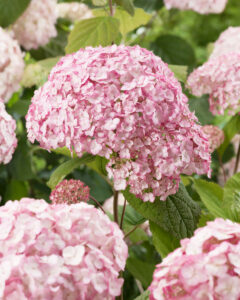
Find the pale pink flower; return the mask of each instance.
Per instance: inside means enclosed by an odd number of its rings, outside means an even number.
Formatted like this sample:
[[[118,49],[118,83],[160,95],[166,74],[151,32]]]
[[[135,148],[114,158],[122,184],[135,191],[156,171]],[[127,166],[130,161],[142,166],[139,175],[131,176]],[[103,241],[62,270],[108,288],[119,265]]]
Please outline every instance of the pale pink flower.
[[[16,123],[12,116],[10,115],[6,112],[4,103],[3,103],[0,98],[0,165],[1,163],[5,164],[9,163],[11,159],[17,145],[17,140],[15,132],[16,127]]]
[[[75,2],[64,2],[66,3],[61,3],[57,4],[58,17],[65,18],[71,20],[72,22],[90,18],[94,16],[93,15],[91,11],[88,7],[88,6],[83,3]]]
[[[192,10],[197,12],[201,14],[206,14],[213,13],[218,14],[224,11],[226,5],[228,0],[164,0],[165,5],[167,9],[176,8],[182,10]]]
[[[22,78],[24,70],[24,65],[23,54],[20,49],[18,42],[12,38],[10,32],[7,32],[0,27],[0,97],[6,102],[11,98],[12,94],[20,88],[19,84]]]
[[[70,149],[74,149],[79,157],[85,152],[106,157],[109,161],[107,165],[108,176],[114,179],[115,190],[124,190],[129,185],[130,191],[145,201],[153,201],[157,195],[163,200],[169,195],[177,192],[181,173],[190,175],[194,172],[198,174],[209,173],[210,158],[208,142],[194,114],[189,111],[187,98],[182,92],[181,86],[165,63],[151,52],[138,46],[130,47],[113,45],[105,48],[100,47],[94,48],[88,47],[77,52],[63,57],[52,70],[46,83],[40,89],[36,91],[26,117],[26,124],[28,132],[28,138],[32,143],[36,139],[42,147],[49,150],[54,148],[66,146]]]
[[[24,299],[33,300],[37,299],[52,300],[63,300],[67,299],[76,300],[94,300],[105,299],[114,300],[116,296],[120,295],[123,279],[119,277],[119,272],[124,269],[128,253],[127,246],[123,239],[123,234],[119,227],[104,214],[92,206],[82,202],[77,204],[67,205],[50,205],[43,200],[25,198],[18,201],[8,201],[0,210],[0,299]]]
[[[25,11],[17,20],[13,25],[12,29],[16,38],[23,47],[28,50],[32,48],[35,49],[48,43],[51,37],[56,37],[57,33],[55,25],[57,18],[57,0],[31,0],[30,4]]]
[[[50,200],[51,200],[53,204],[74,204],[78,203],[82,201],[86,202],[89,200],[90,192],[89,187],[79,180],[69,179],[71,180],[64,180],[59,183],[52,191],[50,195]]]
[[[240,102],[240,57],[240,53],[233,52],[214,57],[192,72],[188,78],[187,82],[187,86],[194,96],[201,96],[204,94],[209,94],[209,99],[210,109],[213,114],[224,114],[226,109],[230,115],[234,114],[239,108]]]
[[[212,125],[205,125],[204,127],[203,125],[203,130],[209,141],[210,147],[210,151],[212,152],[218,148],[224,141],[224,133],[219,127]]]
[[[221,55],[226,54],[233,52],[240,53],[240,27],[229,27],[228,29],[221,33],[221,34],[218,39],[214,44],[214,47],[212,52],[209,58],[211,59]]]
[[[240,257],[239,253],[240,249],[240,224],[234,223],[229,220],[217,219],[209,223],[205,226],[196,230],[193,237],[189,239],[185,239],[181,241],[181,247],[177,249],[164,258],[161,264],[157,265],[152,283],[150,287],[150,300],[192,300],[190,299],[199,300],[240,300]]]

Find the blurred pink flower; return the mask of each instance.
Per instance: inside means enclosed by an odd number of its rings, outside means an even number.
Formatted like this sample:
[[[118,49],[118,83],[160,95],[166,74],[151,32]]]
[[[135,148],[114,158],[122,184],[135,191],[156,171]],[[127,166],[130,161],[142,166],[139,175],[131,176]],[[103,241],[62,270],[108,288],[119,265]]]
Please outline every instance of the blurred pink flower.
[[[197,229],[193,237],[189,239],[185,239],[181,241],[181,247],[176,250],[163,259],[162,263],[157,266],[154,274],[154,278],[150,287],[150,300],[203,300],[207,299],[222,300],[236,300],[240,299],[240,257],[239,253],[240,247],[240,224],[234,223],[229,220],[217,219],[212,222],[208,222],[207,226]]]
[[[61,3],[57,4],[58,17],[65,18],[71,20],[72,22],[90,18],[94,16],[93,15],[91,11],[86,4],[77,2],[69,2],[71,3],[64,2],[66,3]]]
[[[210,162],[209,145],[194,114],[189,111],[186,97],[182,92],[181,86],[165,63],[151,52],[138,46],[130,47],[113,45],[105,48],[100,47],[94,48],[88,47],[77,52],[63,57],[52,70],[45,85],[36,91],[26,117],[28,134],[28,138],[32,143],[36,139],[44,149],[49,149],[66,146],[70,149],[74,149],[79,157],[85,152],[106,157],[109,161],[107,165],[107,170],[110,177],[114,179],[114,186],[116,190],[123,190],[130,184],[130,191],[145,201],[153,201],[157,195],[163,200],[169,195],[177,191],[181,173],[190,175],[194,172],[199,174],[210,173]]]
[[[23,47],[28,50],[33,48],[35,49],[39,47],[39,46],[43,46],[49,42],[50,38],[55,37],[57,33],[55,25],[57,18],[57,0],[31,0],[30,4],[25,11],[17,20],[13,25],[12,29],[16,38]]]
[[[71,180],[64,180],[59,183],[52,191],[50,195],[50,200],[51,200],[53,204],[75,204],[81,202],[81,201],[86,202],[89,200],[89,187],[79,180],[69,179]]]
[[[240,79],[240,53],[230,52],[232,53],[225,54],[218,56],[214,57],[192,72],[188,78],[187,82],[187,86],[194,96],[201,96],[204,94],[210,94],[209,99],[210,109],[213,114],[224,114],[226,109],[230,115],[234,114],[239,109],[240,101],[239,103],[240,95],[240,87],[239,83]]]
[[[228,0],[164,0],[165,5],[167,9],[176,8],[182,10],[192,10],[197,12],[201,14],[206,14],[213,13],[218,14],[222,12],[224,10]]]
[[[123,240],[123,234],[119,227],[104,214],[92,206],[82,202],[77,204],[67,205],[50,205],[43,200],[25,198],[19,201],[8,201],[5,206],[0,207],[0,299],[26,299],[63,300],[67,299],[78,300],[96,300],[105,299],[114,300],[116,296],[120,295],[123,279],[118,277],[120,271],[124,269],[128,253],[127,245]]]
[[[233,52],[240,53],[240,27],[229,27],[228,29],[221,33],[220,37],[218,39],[214,44],[214,47],[212,52],[209,58],[211,59],[221,55],[226,54]]]
[[[4,30],[0,27],[0,97],[6,102],[11,98],[12,94],[20,88],[19,84],[22,78],[24,70],[24,65],[23,54],[20,49],[18,42],[11,37],[11,33]]]
[[[204,127],[203,125],[203,130],[209,141],[210,147],[210,151],[212,152],[218,148],[224,141],[224,133],[221,129],[216,126],[212,125],[205,125]]]
[[[14,119],[6,112],[4,103],[3,103],[0,98],[0,164],[2,163],[6,164],[10,162],[11,159],[17,145],[17,140],[15,132],[16,127],[16,123]]]

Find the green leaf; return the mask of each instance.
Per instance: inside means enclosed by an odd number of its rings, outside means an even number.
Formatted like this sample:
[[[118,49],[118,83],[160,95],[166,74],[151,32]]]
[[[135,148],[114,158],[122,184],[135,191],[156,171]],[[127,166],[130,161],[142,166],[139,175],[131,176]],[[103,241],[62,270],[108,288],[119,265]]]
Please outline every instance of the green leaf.
[[[123,7],[124,10],[128,12],[131,16],[134,16],[134,6],[132,0],[115,0],[116,4]]]
[[[195,58],[195,54],[193,49],[185,40],[178,36],[167,34],[169,35],[162,35],[157,38],[151,46],[151,48],[156,55],[160,56],[163,60],[164,61],[170,64],[179,65],[185,65],[190,66],[194,65],[196,60]]]
[[[75,152],[74,153],[74,150],[72,154],[71,152],[67,147],[64,147],[60,148],[52,149],[51,151],[57,154],[59,154],[72,158],[76,158],[77,156]]]
[[[195,178],[194,183],[195,188],[199,195],[202,201],[209,211],[211,213],[212,213],[214,217],[218,217],[227,218],[227,215],[223,208],[223,191],[222,187],[217,184],[213,182],[209,182],[201,179],[196,179]]]
[[[143,25],[147,24],[150,20],[152,16],[144,11],[143,9],[139,8],[135,9],[135,13],[133,17],[132,17],[122,9],[120,8],[119,7],[116,11],[115,16],[120,22],[120,31],[123,36],[127,34],[129,32],[134,30],[140,26]]]
[[[141,282],[144,288],[146,288],[150,285],[152,281],[152,277],[154,269],[155,269],[155,265],[148,262],[145,262],[137,258],[133,257],[129,257],[127,260],[126,266],[130,273]]]
[[[9,200],[18,200],[24,197],[27,197],[28,195],[28,187],[26,183],[22,181],[17,181],[19,180],[12,179],[7,185],[6,190],[4,196],[4,202],[8,201]]]
[[[108,161],[105,157],[101,157],[97,155],[96,155],[94,160],[88,163],[87,162],[87,166],[99,173],[100,175],[107,176],[106,165]]]
[[[82,181],[87,185],[89,186],[90,190],[90,194],[102,204],[106,199],[110,198],[113,194],[112,189],[108,182],[94,170],[89,168],[88,167],[86,162],[86,166],[83,167],[85,168],[81,168],[75,169],[73,174],[75,179],[78,179]],[[93,201],[92,204],[94,204]]]
[[[28,6],[31,0],[0,0],[0,26],[5,28],[6,27],[15,22],[17,19],[25,10]]]
[[[202,210],[200,218],[198,223],[198,227],[202,227],[206,226],[207,222],[212,221],[215,219],[213,215],[209,212],[207,212],[203,210]]]
[[[25,116],[27,113],[29,108],[30,102],[30,100],[22,100],[20,99],[15,103],[9,108],[8,107],[8,112],[12,115],[13,115],[15,119],[18,119]]]
[[[170,69],[171,69],[175,76],[178,80],[184,83],[186,82],[187,76],[188,74],[187,73],[188,67],[186,66],[172,65],[168,65]]]
[[[150,221],[150,229],[152,233],[153,239],[153,243],[156,248],[157,252],[158,251],[162,258],[166,257],[169,253],[173,251],[178,247],[180,246],[179,241],[178,239],[177,239],[172,235],[164,230],[154,222]]]
[[[221,157],[222,157],[227,147],[235,135],[239,133],[240,131],[240,116],[237,112],[237,114],[231,118],[229,122],[225,125],[223,129],[225,138],[223,144],[219,147],[218,152]]]
[[[214,117],[210,111],[209,108],[208,96],[205,95],[200,98],[196,98],[190,95],[189,97],[189,101],[188,102],[190,110],[194,112],[198,119],[202,126],[203,125],[210,124],[213,122],[214,118]]]
[[[85,163],[94,159],[94,156],[93,156],[89,154],[85,154],[80,158],[76,158],[69,160],[65,162],[56,169],[55,169],[50,178],[47,184],[51,189],[54,189],[56,185],[60,182],[70,173],[76,168]]]
[[[33,171],[32,164],[32,155],[31,148],[28,144],[27,140],[23,139],[21,139],[18,144],[18,146],[9,165],[9,169],[11,174],[13,178],[18,180],[20,181],[24,181],[35,178],[35,175]]]
[[[143,9],[148,12],[150,12],[158,10],[163,7],[163,0],[134,0],[134,5],[137,7],[139,7]]]
[[[66,49],[65,49],[67,54],[77,51],[81,48],[88,46],[93,46],[93,47],[101,45],[104,46],[111,45],[115,40],[118,36],[119,32],[119,21],[115,18],[108,16],[106,17],[100,17],[92,18],[85,20],[83,20],[75,24],[74,28],[69,35],[68,42]]]
[[[144,223],[146,220],[143,216],[136,211],[132,206],[128,205],[126,205],[126,207],[124,217],[124,222],[125,222],[129,225],[136,225]],[[119,219],[120,219],[122,214],[123,206],[119,206],[119,210],[118,208],[119,214]]]
[[[147,219],[151,220],[157,224],[166,231],[169,232],[178,239],[181,239],[192,235],[196,227],[200,213],[200,209],[197,203],[193,201],[187,192],[183,184],[181,182],[178,192],[174,195],[169,196],[166,201],[161,201],[156,198],[154,203],[144,202],[129,192],[129,187],[122,193],[129,203],[134,208]]]
[[[224,187],[223,204],[225,209],[228,213],[230,219],[237,222],[240,222],[240,173],[236,173],[227,181]]]
[[[127,34],[129,32],[134,30],[140,26],[148,23],[152,16],[144,11],[143,9],[137,8],[133,17],[132,17],[125,11],[121,8],[119,6],[116,10],[114,17],[119,20],[120,24],[119,30],[123,36]],[[106,11],[102,9],[97,9],[92,11],[95,16],[104,16],[106,15]]]
[[[148,290],[145,291],[145,292],[133,300],[149,300],[150,291]]]

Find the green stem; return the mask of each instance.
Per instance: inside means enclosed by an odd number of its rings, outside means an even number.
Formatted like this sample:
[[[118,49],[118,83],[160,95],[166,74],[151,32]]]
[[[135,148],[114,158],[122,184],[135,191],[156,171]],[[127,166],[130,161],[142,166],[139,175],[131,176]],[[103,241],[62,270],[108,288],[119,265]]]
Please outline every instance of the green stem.
[[[109,0],[109,4],[110,16],[113,16],[114,15],[113,8],[112,0]]]
[[[123,227],[123,223],[124,217],[126,206],[126,199],[124,199],[124,204],[121,217],[120,225],[120,229],[124,228]]]
[[[102,206],[98,201],[98,199],[97,201],[94,197],[90,196],[89,198],[94,201],[97,205],[103,212],[104,213],[106,214],[106,211],[104,210]]]
[[[118,198],[119,192],[114,190],[114,197],[113,210],[114,216],[114,220],[118,225]]]
[[[125,234],[124,239],[125,239],[139,227],[139,224],[137,224],[134,228],[127,233]]]
[[[220,165],[221,168],[223,173],[224,180],[224,184],[225,184],[227,179],[225,170],[223,164],[221,157],[218,151],[217,152],[218,158]]]
[[[237,154],[236,161],[234,169],[234,174],[237,172],[239,163],[240,155],[240,141],[239,143],[238,150]]]

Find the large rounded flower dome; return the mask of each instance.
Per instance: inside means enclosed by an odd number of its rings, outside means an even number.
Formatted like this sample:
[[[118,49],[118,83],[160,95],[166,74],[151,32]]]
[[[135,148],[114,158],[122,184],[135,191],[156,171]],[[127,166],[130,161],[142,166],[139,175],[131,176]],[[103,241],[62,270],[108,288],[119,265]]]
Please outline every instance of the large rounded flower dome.
[[[96,300],[105,299],[114,300],[116,296],[120,295],[123,279],[119,277],[119,272],[124,269],[128,253],[127,246],[123,239],[123,234],[116,223],[112,222],[106,215],[92,206],[85,203],[66,205],[50,205],[43,200],[24,198],[19,201],[8,201],[4,206],[0,207],[0,295],[0,299],[24,299],[33,300],[37,299],[52,300]]]
[[[65,146],[76,152],[79,157],[85,152],[106,157],[109,161],[107,165],[108,176],[113,177],[115,190],[123,190],[130,184],[130,191],[145,201],[153,201],[157,195],[163,200],[169,195],[177,191],[181,173],[188,174],[195,172],[199,174],[209,173],[210,158],[208,142],[194,114],[189,111],[186,97],[182,92],[181,86],[168,67],[162,60],[151,52],[138,46],[130,47],[113,45],[105,48],[99,47],[82,49],[75,53],[63,57],[52,70],[47,82],[40,89],[36,91],[26,117],[27,123],[28,137],[31,142],[38,141],[42,147],[48,150]]]
[[[197,229],[193,237],[189,239],[185,239],[181,241],[181,247],[168,255],[156,268],[150,290],[150,300],[207,300],[211,299],[218,300],[240,300],[240,258],[239,254],[240,244],[240,224],[234,223],[229,220],[217,219],[212,222],[208,222],[207,226]]]

